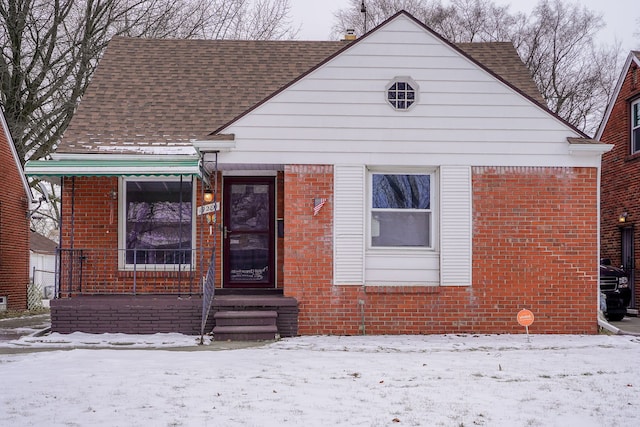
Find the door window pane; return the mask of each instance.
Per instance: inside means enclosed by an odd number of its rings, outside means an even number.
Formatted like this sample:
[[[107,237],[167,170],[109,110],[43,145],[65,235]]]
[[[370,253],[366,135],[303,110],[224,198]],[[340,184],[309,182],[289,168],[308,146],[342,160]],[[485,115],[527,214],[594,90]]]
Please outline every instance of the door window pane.
[[[230,271],[230,279],[233,281],[246,282],[261,282],[269,280],[269,240],[267,235],[246,233],[232,236],[229,243]]]
[[[258,231],[267,230],[269,225],[269,220],[268,216],[269,210],[269,184],[233,184],[231,191],[231,209],[233,213],[231,217],[231,228],[236,231]]]

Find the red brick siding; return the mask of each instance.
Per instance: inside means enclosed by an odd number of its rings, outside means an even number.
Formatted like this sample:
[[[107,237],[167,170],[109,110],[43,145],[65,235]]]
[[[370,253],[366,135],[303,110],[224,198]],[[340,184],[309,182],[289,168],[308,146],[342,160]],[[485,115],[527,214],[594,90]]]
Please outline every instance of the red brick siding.
[[[640,267],[639,257],[640,253],[640,196],[640,154],[630,155],[630,101],[640,98],[640,84],[633,85],[633,71],[629,70],[625,78],[601,137],[602,142],[614,144],[614,148],[602,156],[601,199],[601,257],[611,259],[614,265],[621,265],[621,225],[618,221],[619,216],[624,212],[628,212],[628,218],[625,226],[634,228],[635,259],[633,264],[637,272]],[[640,292],[636,291],[636,306],[640,306]],[[636,278],[636,289],[640,283],[640,279]]]
[[[97,249],[93,252],[87,251],[87,257],[83,262],[83,293],[131,293],[133,289],[133,271],[118,271],[118,258],[115,250],[118,246],[118,198],[112,198],[111,194],[118,191],[118,177],[69,177],[63,179],[62,194],[62,207],[61,248]],[[187,273],[166,272],[162,273],[137,271],[136,291],[156,293],[200,293],[200,286],[189,287],[187,283]],[[197,230],[196,235],[196,247],[204,247],[204,259],[203,270],[207,270],[213,244],[213,235],[209,233],[209,227],[204,216],[196,217]],[[200,257],[198,252],[194,261],[196,270],[194,282],[197,286],[201,269]],[[196,202],[198,206],[203,204],[200,197],[202,188],[198,180]],[[220,275],[220,260],[218,256],[216,277],[218,284]],[[201,238],[201,229],[203,245],[199,245]]]
[[[333,285],[333,168],[329,166],[290,165],[285,167],[283,186],[278,182],[278,215],[286,213],[283,273],[282,281],[286,296],[295,297],[299,303],[299,334],[487,333],[523,332],[515,320],[516,313],[523,307],[531,309],[537,317],[530,329],[534,333],[596,333],[597,250],[596,245],[597,173],[594,168],[473,168],[473,285],[469,287],[388,287]],[[114,215],[111,222],[111,200],[107,196],[117,185],[116,178],[75,178],[74,212],[75,247],[117,247],[117,203],[113,203]],[[62,232],[63,245],[70,240],[71,179],[66,178],[63,187],[65,221]],[[324,197],[329,199],[317,216],[313,216],[313,198]],[[117,290],[125,289],[131,284],[118,278],[126,273],[117,273],[118,282],[109,277]],[[205,225],[198,220],[205,228],[205,246],[210,247],[213,242]],[[168,277],[166,287],[175,286]],[[117,271],[114,258],[111,272]]]
[[[18,310],[23,310],[27,308],[27,287],[29,280],[29,223],[27,218],[28,208],[27,196],[21,178],[21,172],[18,167],[9,146],[10,142],[0,127],[0,163],[3,167],[2,194],[0,201],[0,296],[7,296],[7,309]]]
[[[596,170],[591,168],[475,168],[473,172],[474,211],[473,260],[473,287],[406,287],[332,286],[332,197],[316,218],[312,212],[312,198],[330,196],[333,192],[333,169],[329,166],[286,166],[285,171],[287,230],[285,238],[285,293],[298,299],[300,306],[299,330],[300,334],[324,334],[465,333],[504,333],[523,332],[515,320],[518,311],[525,306],[534,312],[537,321],[530,328],[533,333],[596,333],[597,277]]]
[[[117,253],[113,250],[118,247],[118,197],[112,199],[111,194],[118,191],[118,177],[68,177],[63,179],[62,200],[62,209],[63,223],[61,229],[61,247],[91,249],[106,249],[112,251],[108,257],[98,256],[89,256],[84,262],[84,274],[91,274],[91,280],[84,280],[82,291],[86,293],[108,293],[131,292],[133,288],[133,271],[118,271]],[[203,270],[207,270],[214,242],[215,227],[210,227],[203,216],[196,218],[196,247],[203,247],[205,256]],[[136,290],[142,292],[177,292],[178,280],[175,273],[161,273],[161,280],[156,280],[153,288],[149,282],[141,288],[138,282]],[[284,238],[277,238],[277,287],[283,288]],[[278,218],[284,218],[284,188],[283,173],[279,173],[277,180],[277,190],[276,213]],[[222,234],[218,229],[216,255],[216,286],[221,287],[222,259]],[[196,205],[202,205],[201,196],[202,187],[201,182],[197,181]],[[218,174],[218,201],[222,206],[222,175]],[[145,273],[139,271],[135,274],[145,282],[145,277],[156,277],[158,273]],[[199,254],[196,260],[197,275],[201,272]],[[217,219],[219,225],[223,219],[221,215]],[[92,289],[90,282],[97,284]],[[212,176],[211,181],[213,186],[214,180]]]
[[[534,312],[536,320],[531,329],[537,332],[552,333],[596,333],[596,325],[598,276],[597,253],[597,170],[593,168],[473,168],[473,183],[474,236],[473,241],[473,292],[478,301],[468,308],[480,310],[482,319],[491,319],[505,331],[514,330],[513,319],[518,309],[527,308]]]

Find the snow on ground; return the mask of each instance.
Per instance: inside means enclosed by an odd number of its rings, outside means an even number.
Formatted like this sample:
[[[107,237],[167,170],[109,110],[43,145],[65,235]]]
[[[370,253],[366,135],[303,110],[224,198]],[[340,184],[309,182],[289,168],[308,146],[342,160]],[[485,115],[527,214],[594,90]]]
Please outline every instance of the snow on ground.
[[[456,335],[336,337],[316,336],[285,339],[252,347],[218,351],[206,351],[225,347],[223,342],[194,346],[195,338],[173,334],[141,336],[111,334],[95,335],[77,334],[65,335],[53,334],[43,337],[26,337],[3,344],[0,350],[0,421],[1,425],[96,426],[389,426],[393,425],[424,426],[640,426],[640,338],[627,336],[532,335],[528,341],[526,335]],[[58,347],[51,350],[6,355],[13,349]]]

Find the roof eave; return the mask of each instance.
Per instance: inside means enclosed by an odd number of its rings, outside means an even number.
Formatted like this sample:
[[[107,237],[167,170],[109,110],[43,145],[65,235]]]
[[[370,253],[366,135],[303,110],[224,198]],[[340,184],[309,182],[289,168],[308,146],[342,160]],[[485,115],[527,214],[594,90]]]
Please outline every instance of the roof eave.
[[[235,134],[219,134],[217,135],[211,135],[206,138],[208,139],[200,140],[192,140],[191,142],[196,151],[200,154],[218,152],[229,152],[236,148]]]
[[[21,181],[26,194],[28,203],[31,204],[35,201],[29,185],[16,149],[14,142],[10,133],[6,119],[2,110],[0,110],[0,121],[9,146],[9,148],[15,161],[18,172],[19,172]]]
[[[630,67],[632,63],[635,63],[637,67],[640,67],[640,58],[631,50],[628,55],[617,81],[616,85],[607,105],[604,115],[594,138],[600,140],[604,131],[604,129],[610,117],[613,108],[620,94],[621,89]]]
[[[569,144],[569,154],[579,156],[599,156],[612,150],[614,146],[613,144],[608,144],[602,143],[594,139],[586,138],[573,138],[571,137],[566,139]]]

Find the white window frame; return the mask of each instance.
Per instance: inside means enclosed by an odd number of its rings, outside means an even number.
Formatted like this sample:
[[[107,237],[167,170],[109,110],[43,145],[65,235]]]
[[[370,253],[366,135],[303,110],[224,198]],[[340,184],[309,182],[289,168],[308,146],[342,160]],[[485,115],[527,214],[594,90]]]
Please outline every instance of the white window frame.
[[[118,230],[118,268],[122,271],[175,271],[194,268],[196,264],[194,253],[196,242],[196,197],[197,181],[190,175],[183,175],[182,180],[191,182],[192,187],[191,204],[191,249],[192,254],[190,263],[180,264],[139,264],[135,265],[126,263],[126,220],[127,216],[126,209],[126,182],[133,181],[161,182],[165,181],[180,182],[180,176],[168,175],[150,177],[146,176],[134,176],[120,177],[118,185],[119,189]]]
[[[631,154],[640,153],[640,99],[637,99],[631,102],[630,111],[630,140]],[[635,136],[635,132],[639,133],[637,141]]]
[[[383,168],[369,167],[367,171],[367,186],[366,209],[366,250],[371,253],[380,252],[434,252],[438,249],[436,246],[439,240],[437,215],[438,211],[438,182],[437,171],[435,168],[423,169]],[[372,246],[372,211],[373,175],[377,174],[390,175],[430,175],[430,209],[421,211],[425,211],[430,213],[429,235],[429,246]]]
[[[420,95],[420,90],[419,86],[415,80],[408,76],[396,76],[386,85],[384,94],[385,102],[394,110],[400,112],[404,112],[409,111],[413,108],[418,104]],[[414,98],[411,104],[404,108],[400,108],[396,105],[393,105],[389,97],[389,92],[395,83],[404,83],[409,84],[414,94]]]

